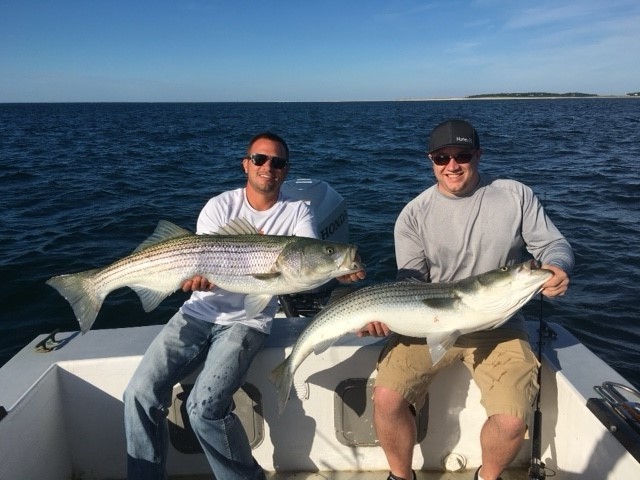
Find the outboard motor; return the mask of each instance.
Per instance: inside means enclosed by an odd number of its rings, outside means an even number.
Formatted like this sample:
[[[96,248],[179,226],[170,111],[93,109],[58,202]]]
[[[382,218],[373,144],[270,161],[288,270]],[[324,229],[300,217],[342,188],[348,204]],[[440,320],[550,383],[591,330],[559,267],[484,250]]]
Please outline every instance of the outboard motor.
[[[331,240],[342,243],[348,243],[349,233],[349,226],[346,202],[342,196],[324,181],[304,178],[294,180],[288,180],[281,186],[281,191],[287,195],[296,199],[305,201],[313,210],[317,221],[319,238],[323,240]]]
[[[293,198],[305,201],[312,209],[316,218],[319,238],[323,240],[330,240],[341,243],[349,243],[349,227],[347,207],[344,198],[335,190],[324,181],[305,178],[285,181],[281,188],[283,193]],[[290,295],[279,296],[280,303],[284,312],[287,317],[306,316],[313,316],[325,305],[337,283],[335,279],[311,291]]]

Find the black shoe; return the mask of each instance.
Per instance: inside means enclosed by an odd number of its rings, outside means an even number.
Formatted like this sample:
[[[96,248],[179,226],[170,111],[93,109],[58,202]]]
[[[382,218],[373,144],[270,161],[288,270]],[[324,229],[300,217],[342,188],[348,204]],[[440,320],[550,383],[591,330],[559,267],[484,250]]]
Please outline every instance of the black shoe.
[[[400,477],[398,477],[394,475],[390,472],[389,475],[386,480],[407,480]],[[413,476],[413,480],[416,480],[416,475],[414,471],[412,471]]]
[[[474,478],[474,480],[478,480],[479,471],[481,467],[482,466],[479,466],[475,473]],[[501,476],[500,478],[499,476],[497,480],[502,480]]]

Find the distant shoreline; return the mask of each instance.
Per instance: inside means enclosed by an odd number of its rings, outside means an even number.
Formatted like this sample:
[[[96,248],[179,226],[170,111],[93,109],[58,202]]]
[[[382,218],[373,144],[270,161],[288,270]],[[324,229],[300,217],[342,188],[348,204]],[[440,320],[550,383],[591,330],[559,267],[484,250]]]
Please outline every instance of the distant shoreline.
[[[500,93],[496,93],[472,95],[467,96],[467,98],[581,98],[596,97],[599,95],[593,94],[576,92],[560,93],[538,92],[526,92],[506,93],[502,92]]]
[[[245,103],[249,104],[254,103],[374,103],[397,102],[418,102],[441,101],[510,100],[532,100],[571,99],[640,99],[640,92],[619,95],[575,94],[556,94],[552,93],[534,94],[524,94],[520,93],[510,94],[487,94],[452,97],[400,98],[388,100],[308,100],[300,101],[278,100],[266,100],[262,101],[252,100],[215,100],[193,101],[146,101],[142,100],[122,101],[18,101],[9,102],[0,100],[0,105],[60,105],[67,104],[71,105],[92,104],[186,104]]]
[[[423,98],[425,99],[413,98],[402,99],[401,101],[437,101],[460,100],[534,100],[557,99],[586,99],[590,98],[603,99],[638,98],[640,98],[640,92],[631,93],[622,95],[606,95],[575,93],[563,93],[529,92],[527,93],[504,93],[486,94],[472,95],[459,97]]]

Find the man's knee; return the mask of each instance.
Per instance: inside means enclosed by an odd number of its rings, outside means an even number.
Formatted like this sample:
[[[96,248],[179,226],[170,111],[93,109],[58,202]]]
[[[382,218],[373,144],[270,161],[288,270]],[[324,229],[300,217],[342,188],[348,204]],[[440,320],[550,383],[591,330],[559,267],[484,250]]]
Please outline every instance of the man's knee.
[[[386,387],[378,386],[374,388],[373,398],[374,408],[374,412],[383,416],[394,416],[411,410],[411,405],[401,394],[394,390]]]
[[[136,410],[141,414],[145,414],[149,415],[153,412],[157,411],[161,415],[166,415],[171,402],[171,391],[160,391],[144,377],[138,377],[134,376],[124,390],[123,397],[123,402],[125,406],[125,410],[130,411]]]
[[[496,414],[489,417],[488,421],[493,423],[500,433],[505,438],[511,438],[515,439],[519,438],[523,438],[526,431],[526,424],[522,418],[516,416],[503,414]]]
[[[123,401],[125,405],[132,405],[140,403],[142,397],[141,392],[144,393],[145,389],[139,387],[139,385],[132,380],[127,386],[124,391],[123,396]]]
[[[187,402],[187,410],[190,422],[195,430],[199,424],[214,421],[222,420],[230,414],[231,410],[231,399],[226,399],[217,394],[212,393],[205,397],[195,395],[192,391]]]

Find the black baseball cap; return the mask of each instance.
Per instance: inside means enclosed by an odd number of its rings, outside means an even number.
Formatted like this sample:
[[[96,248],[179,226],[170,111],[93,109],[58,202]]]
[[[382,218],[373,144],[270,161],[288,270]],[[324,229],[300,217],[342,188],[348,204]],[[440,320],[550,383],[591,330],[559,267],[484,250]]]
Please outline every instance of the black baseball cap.
[[[476,149],[480,148],[479,138],[477,132],[473,126],[464,120],[455,119],[446,121],[440,124],[433,129],[430,137],[428,153],[430,153],[444,147],[453,146],[459,146]]]

